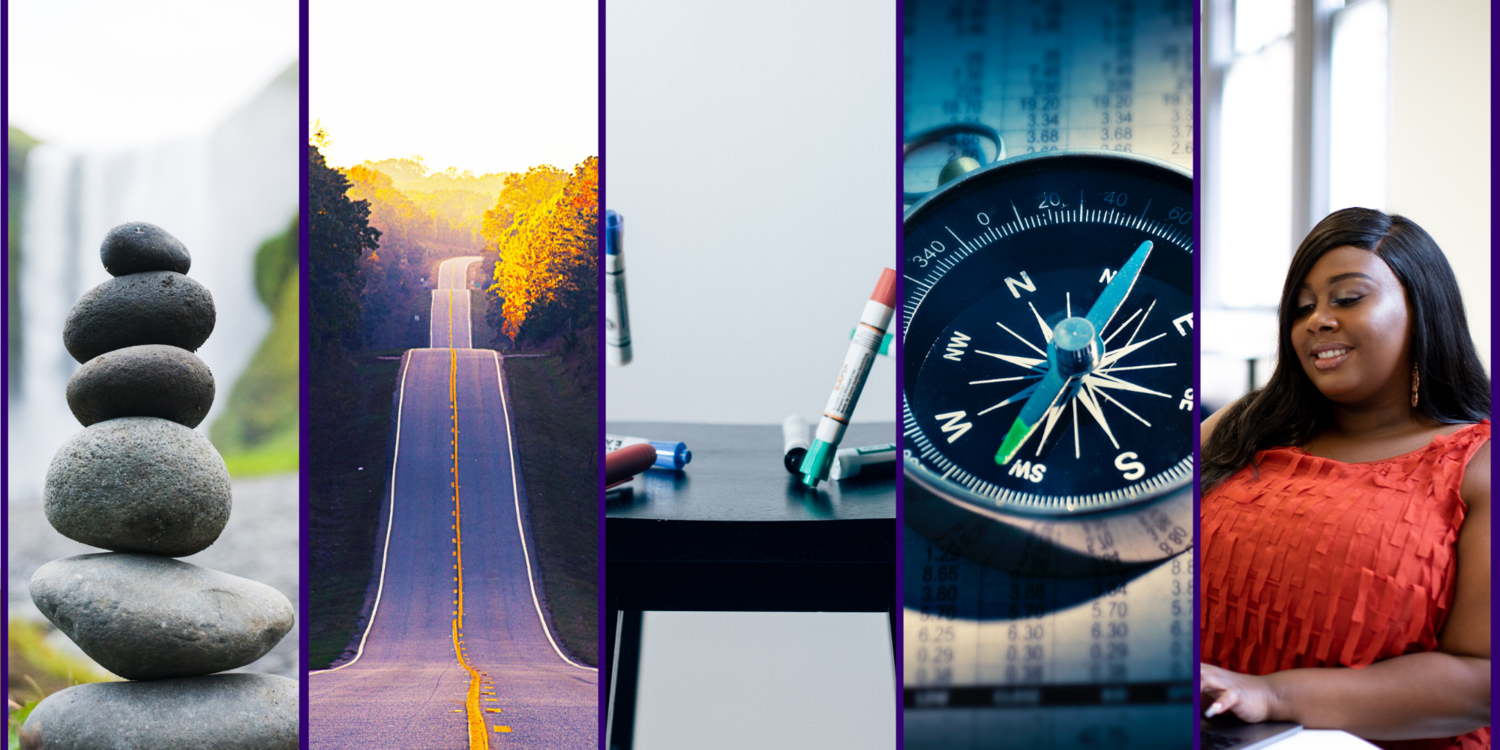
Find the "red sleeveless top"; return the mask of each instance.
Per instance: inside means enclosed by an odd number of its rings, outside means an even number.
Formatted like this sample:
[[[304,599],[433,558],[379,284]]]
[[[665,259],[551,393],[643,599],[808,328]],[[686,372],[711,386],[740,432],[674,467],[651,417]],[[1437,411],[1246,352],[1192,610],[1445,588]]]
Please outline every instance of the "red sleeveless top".
[[[1259,472],[1249,465],[1203,495],[1201,509],[1202,661],[1236,672],[1260,675],[1293,668],[1345,666],[1357,669],[1402,654],[1434,651],[1454,597],[1456,542],[1468,508],[1459,493],[1467,463],[1490,437],[1490,422],[1484,421],[1435,438],[1427,447],[1388,460],[1351,464],[1310,455],[1298,448],[1276,448],[1258,452]],[[1489,727],[1458,738],[1380,743],[1393,748],[1490,748]]]

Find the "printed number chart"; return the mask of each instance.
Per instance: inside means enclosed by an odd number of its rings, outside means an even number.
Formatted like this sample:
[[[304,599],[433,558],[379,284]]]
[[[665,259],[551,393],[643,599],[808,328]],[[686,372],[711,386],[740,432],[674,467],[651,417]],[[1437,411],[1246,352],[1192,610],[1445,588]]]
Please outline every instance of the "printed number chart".
[[[1193,660],[1193,558],[1191,550],[1142,571],[1091,577],[1036,576],[985,566],[946,551],[906,527],[903,565],[906,596],[904,615],[904,731],[906,748],[1024,747],[1029,748],[1165,748],[1190,745]]]
[[[986,566],[943,549],[909,528],[904,529],[904,739],[906,748],[1191,748],[1193,730],[1193,575],[1191,550],[1146,568],[1115,575],[1067,578]],[[997,129],[1010,156],[1070,149],[1106,149],[1155,157],[1191,169],[1193,154],[1193,3],[1188,0],[907,0],[903,21],[903,120],[906,139],[938,126],[969,121]],[[986,165],[995,157],[994,145],[978,135],[961,134],[911,152],[903,165],[907,193],[935,189],[939,171],[951,159],[967,155]]]
[[[978,122],[998,129],[1011,156],[1064,149],[1101,148],[1150,155],[1191,169],[1193,144],[1193,4],[1188,0],[1009,0],[953,0],[933,2],[907,0],[903,22],[903,120],[906,137],[948,123]],[[976,135],[960,135],[913,153],[904,164],[905,190],[914,193],[937,187],[937,174],[948,160],[965,154],[987,164],[994,156],[994,146]]]

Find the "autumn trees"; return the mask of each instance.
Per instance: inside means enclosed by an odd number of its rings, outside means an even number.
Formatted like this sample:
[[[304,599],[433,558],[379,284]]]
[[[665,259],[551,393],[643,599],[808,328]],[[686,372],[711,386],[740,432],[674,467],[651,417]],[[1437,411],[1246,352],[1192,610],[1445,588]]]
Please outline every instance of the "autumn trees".
[[[448,257],[482,254],[493,281],[475,309],[484,311],[489,327],[517,345],[536,345],[559,337],[571,348],[580,332],[597,324],[598,158],[590,157],[569,172],[550,166],[535,166],[523,173],[477,175],[452,169],[430,173],[419,157],[368,162],[345,169],[330,169],[316,146],[310,146],[310,294],[314,301],[310,323],[315,367],[323,350],[399,349],[425,345],[429,291],[437,264]]]
[[[363,163],[343,170],[350,183],[348,197],[370,204],[369,222],[382,233],[377,251],[362,260],[363,300],[363,332],[368,346],[377,349],[395,349],[426,345],[430,288],[436,283],[433,274],[438,263],[447,258],[480,254],[480,223],[486,208],[493,204],[504,179],[502,175],[476,176],[455,170],[426,174],[426,165],[417,157]]]
[[[487,255],[498,256],[489,291],[497,293],[503,303],[498,311],[491,305],[491,323],[513,342],[563,335],[570,342],[578,330],[594,325],[597,313],[598,157],[589,157],[570,174],[550,166],[533,167],[525,173],[508,176],[496,206],[485,214],[481,231]]]

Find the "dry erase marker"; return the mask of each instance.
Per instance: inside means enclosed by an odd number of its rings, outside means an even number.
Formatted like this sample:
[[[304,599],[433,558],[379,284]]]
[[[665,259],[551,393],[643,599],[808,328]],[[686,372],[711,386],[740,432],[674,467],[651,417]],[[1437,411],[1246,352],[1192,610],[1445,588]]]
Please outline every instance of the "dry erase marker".
[[[632,356],[622,252],[623,219],[617,212],[607,210],[605,218],[605,255],[604,259],[605,285],[605,328],[606,344],[613,362],[619,365],[630,364]]]
[[[641,444],[651,445],[657,452],[657,456],[652,468],[679,470],[691,461],[692,455],[683,442],[655,441],[643,438],[610,434],[606,434],[606,451],[618,450],[626,446]]]
[[[786,418],[783,423],[784,453],[784,465],[791,474],[797,474],[802,460],[808,450],[810,443],[810,425],[801,415],[793,415]]]
[[[881,465],[894,465],[897,447],[893,444],[885,444],[851,448],[842,448],[837,451],[829,473],[829,479],[838,480],[859,475],[862,470],[873,469]]]
[[[631,445],[605,454],[606,478],[606,489],[625,481],[650,468],[656,459],[656,450],[648,445]]]
[[[883,272],[863,311],[856,334],[851,342],[832,394],[816,430],[815,438],[801,464],[802,481],[806,486],[815,488],[819,482],[826,479],[838,445],[853,413],[873,360],[878,351],[894,312],[896,276],[894,270],[887,268]]]
[[[888,356],[890,353],[890,349],[893,342],[893,333],[888,332],[885,336],[880,346],[878,353],[883,356]],[[859,329],[855,329],[851,330],[851,337],[852,339]]]

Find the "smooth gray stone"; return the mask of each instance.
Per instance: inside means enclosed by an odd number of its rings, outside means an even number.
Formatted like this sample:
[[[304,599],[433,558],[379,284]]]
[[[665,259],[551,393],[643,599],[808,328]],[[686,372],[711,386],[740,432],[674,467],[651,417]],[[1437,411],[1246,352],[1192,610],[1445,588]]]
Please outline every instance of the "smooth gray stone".
[[[125,347],[150,344],[165,344],[196,352],[213,331],[216,315],[212,297],[207,289],[189,277],[171,271],[154,271],[127,275],[108,280],[85,293],[71,309],[65,323],[63,337],[66,350],[81,364],[104,353]]]
[[[177,423],[153,417],[125,417],[95,424],[69,438],[55,454],[48,470],[43,496],[45,515],[57,531],[78,542],[116,551],[149,553],[176,557],[194,554],[212,545],[227,524],[232,506],[232,490],[227,467],[211,443],[201,434]]]
[[[264,584],[165,557],[125,553],[98,553],[55,560],[39,568],[30,581],[31,596],[38,609],[88,655],[110,672],[132,680],[152,680],[210,674],[247,665],[267,653],[294,626],[294,612],[286,596]]]
[[[228,674],[144,682],[93,683],[75,686],[49,696],[36,706],[20,730],[22,747],[40,750],[292,750],[298,747],[299,713],[298,682],[279,676],[251,674]]]
[[[101,245],[101,259],[106,270],[114,277],[149,271],[171,271],[181,274],[187,274],[191,265],[191,256],[183,243],[160,227],[146,222],[130,222],[111,229],[106,235]]]
[[[101,422],[122,417],[137,416],[159,417],[193,428],[200,424],[212,405],[215,395],[214,379],[207,365],[192,353],[177,347],[162,345],[145,345],[118,349],[91,359],[72,375],[67,385],[67,401],[75,417],[86,427]]]

